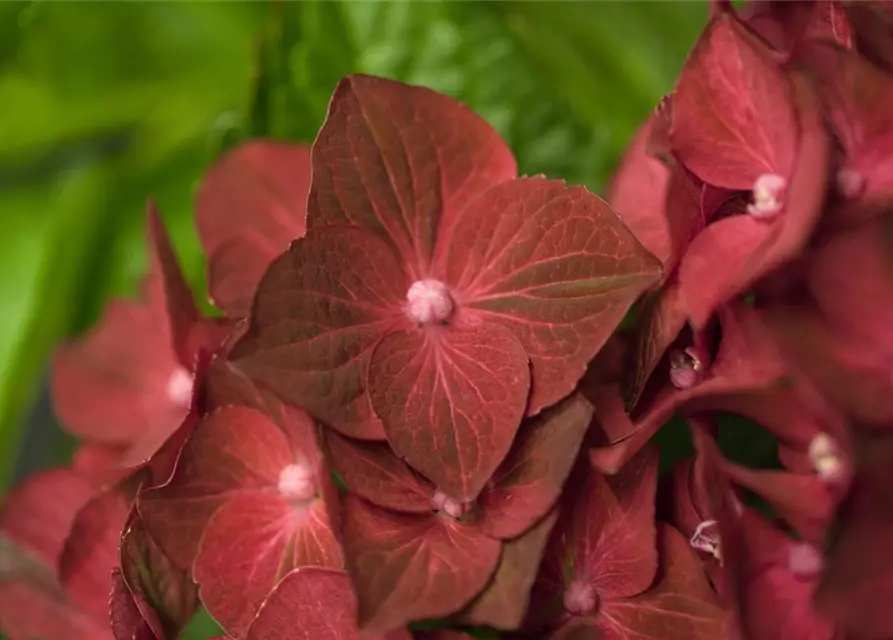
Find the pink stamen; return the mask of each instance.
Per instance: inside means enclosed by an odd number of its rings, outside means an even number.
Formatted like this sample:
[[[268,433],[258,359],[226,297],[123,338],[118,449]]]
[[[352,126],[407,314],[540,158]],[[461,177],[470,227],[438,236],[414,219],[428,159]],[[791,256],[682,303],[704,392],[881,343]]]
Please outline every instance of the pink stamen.
[[[813,578],[820,574],[823,568],[823,560],[817,549],[813,546],[807,543],[796,543],[790,548],[788,561],[790,570],[798,577],[805,579]]]
[[[670,359],[670,370],[669,375],[671,383],[678,389],[686,389],[691,387],[698,383],[703,379],[704,373],[704,367],[701,361],[695,354],[693,349],[688,348],[684,350],[678,350],[672,353]]]
[[[166,391],[168,399],[174,404],[180,406],[188,406],[192,398],[193,384],[193,376],[188,370],[179,365],[173,372],[170,377],[167,384]]]
[[[747,206],[747,211],[750,215],[762,219],[772,219],[781,211],[784,205],[784,197],[787,184],[787,180],[778,174],[761,174],[755,182],[753,189],[753,202]]]
[[[467,503],[462,503],[454,500],[438,489],[432,498],[432,502],[436,509],[454,519],[458,519],[465,515],[469,510],[470,505]]]
[[[866,182],[865,176],[856,170],[845,168],[838,171],[836,178],[837,189],[841,196],[847,199],[855,199],[861,196],[865,190]]]
[[[714,520],[707,520],[700,523],[697,527],[690,540],[690,545],[694,548],[709,554],[718,560],[722,561],[721,544],[718,528],[718,523]]]
[[[406,312],[410,319],[418,325],[424,325],[442,322],[448,319],[453,312],[454,304],[448,288],[444,283],[436,280],[427,279],[417,281],[412,284],[407,293],[407,301]]]
[[[563,599],[564,608],[568,612],[575,615],[581,615],[593,612],[598,604],[598,597],[592,585],[583,580],[575,579],[566,588]]]
[[[283,497],[288,500],[298,502],[306,502],[312,499],[316,494],[314,471],[310,465],[305,463],[295,463],[287,466],[281,470],[278,485],[278,490]]]
[[[845,464],[837,444],[831,436],[823,432],[813,437],[808,448],[808,454],[814,470],[824,481],[830,484],[840,481],[845,476]]]

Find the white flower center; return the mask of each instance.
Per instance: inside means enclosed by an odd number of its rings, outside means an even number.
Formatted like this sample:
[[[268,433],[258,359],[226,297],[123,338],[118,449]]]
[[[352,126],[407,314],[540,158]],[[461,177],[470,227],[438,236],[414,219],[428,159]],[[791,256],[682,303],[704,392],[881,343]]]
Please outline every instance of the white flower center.
[[[672,352],[670,359],[670,370],[669,375],[671,383],[678,389],[687,389],[701,381],[704,373],[704,367],[702,362],[697,358],[691,348]]]
[[[791,547],[788,558],[790,571],[798,577],[803,578],[811,578],[815,577],[822,571],[823,565],[823,560],[816,548],[807,543],[796,543]]]
[[[436,509],[452,518],[457,519],[465,515],[469,511],[469,503],[462,503],[454,500],[438,489],[432,498],[432,503]]]
[[[314,479],[314,472],[310,465],[303,463],[295,463],[287,466],[281,470],[278,485],[278,489],[283,498],[291,501],[304,502],[311,500],[316,495],[316,489]]]
[[[776,174],[761,174],[755,182],[753,189],[753,203],[748,205],[747,210],[749,214],[757,218],[768,219],[774,218],[784,206],[784,198],[787,180]]]
[[[168,381],[166,389],[167,396],[170,401],[176,405],[184,406],[188,406],[191,400],[193,388],[193,375],[185,368],[179,365],[172,373]]]
[[[418,325],[431,324],[446,321],[453,311],[454,306],[452,298],[446,285],[439,281],[431,279],[415,281],[408,290],[406,312],[410,319]]]
[[[864,175],[853,169],[844,168],[838,171],[836,178],[837,189],[841,196],[847,199],[855,199],[862,195],[865,188],[866,180]]]
[[[707,520],[700,523],[697,527],[690,540],[690,545],[696,549],[711,555],[721,562],[722,558],[720,538],[717,521],[713,520]]]
[[[580,615],[592,612],[598,603],[598,598],[591,584],[587,581],[576,579],[569,584],[564,593],[563,602],[565,610],[572,614]]]
[[[844,475],[844,463],[840,455],[838,446],[831,436],[823,432],[813,437],[808,448],[808,454],[814,470],[825,482],[832,483],[839,480]]]

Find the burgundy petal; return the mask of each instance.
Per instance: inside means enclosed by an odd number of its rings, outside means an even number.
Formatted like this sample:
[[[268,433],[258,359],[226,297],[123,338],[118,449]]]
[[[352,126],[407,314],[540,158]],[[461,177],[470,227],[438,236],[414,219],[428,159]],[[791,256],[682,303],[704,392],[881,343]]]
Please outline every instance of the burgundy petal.
[[[468,324],[458,322],[448,327],[435,326],[390,332],[375,348],[368,371],[367,384],[373,409],[380,418],[393,450],[455,501],[464,502],[475,498],[508,452],[523,416],[530,384],[527,356],[512,332],[497,324],[485,323]]]
[[[349,75],[338,84],[331,100],[326,121],[318,135],[312,151],[313,180],[308,205],[308,229],[334,225],[359,225],[386,240],[396,249],[407,272],[416,280],[426,277],[438,236],[447,241],[455,218],[473,198],[492,185],[516,177],[515,158],[493,129],[463,104],[428,89],[364,75]]]
[[[591,398],[596,408],[596,421],[614,423],[601,428],[607,433],[627,433],[627,437],[608,445],[590,449],[590,458],[593,465],[607,473],[614,473],[630,459],[678,409],[689,413],[701,409],[721,410],[726,398],[764,390],[776,384],[786,376],[786,364],[771,333],[756,309],[743,304],[724,306],[719,313],[723,336],[716,359],[705,377],[701,382],[684,389],[667,388],[662,390],[637,412],[635,423],[622,409],[618,390],[614,387],[615,401],[607,405],[605,411],[600,410],[603,405]]]
[[[334,470],[353,493],[379,506],[408,513],[425,513],[434,509],[432,501],[435,490],[431,484],[395,455],[387,444],[350,440],[330,430],[324,436]]]
[[[131,503],[114,489],[99,494],[83,506],[77,513],[60,559],[60,574],[62,582],[71,599],[86,610],[105,616],[108,610],[109,595],[112,587],[112,570],[119,565],[118,545],[123,529],[131,510]]]
[[[608,190],[607,200],[623,221],[645,248],[663,263],[667,262],[674,248],[670,231],[671,220],[666,211],[667,192],[671,173],[665,164],[648,153],[647,144],[653,126],[654,115],[644,123],[630,143],[613,178]]]
[[[468,604],[487,584],[499,564],[501,543],[458,521],[449,521],[438,515],[403,514],[382,509],[348,494],[344,504],[344,536],[345,554],[357,593],[359,626],[364,633],[381,633],[401,627],[411,621],[449,616]]]
[[[130,520],[123,533],[120,544],[121,578],[143,624],[151,630],[153,637],[162,640],[169,637],[176,637],[193,616],[199,604],[197,591],[190,576],[184,571],[177,568],[158,546],[145,529],[141,519],[136,512],[132,512]],[[116,597],[120,597],[122,606],[126,605],[117,580],[113,578],[112,616],[114,624]],[[131,640],[129,635],[123,640]],[[136,622],[135,627],[143,626]],[[126,620],[120,620],[123,626]]]
[[[691,53],[681,73],[673,98],[671,137],[673,150],[685,165],[707,183],[732,189],[750,190],[760,175],[774,174],[786,177],[791,175],[797,155],[797,133],[799,129],[792,103],[792,94],[789,82],[769,49],[742,26],[733,15],[723,13],[712,20]]]
[[[269,264],[286,249],[291,241],[303,236],[306,228],[306,209],[310,186],[310,150],[307,146],[286,144],[270,140],[252,140],[230,151],[213,165],[205,177],[197,200],[196,220],[203,249],[208,257],[208,275],[210,296],[216,305],[231,317],[245,317],[249,315],[252,299],[258,283]]]
[[[407,630],[397,630],[383,635],[361,636],[356,626],[356,600],[348,575],[339,571],[314,567],[306,567],[293,570],[286,574],[264,603],[245,636],[249,640],[411,640]]]
[[[166,637],[162,633],[155,617],[150,623],[141,611],[136,602],[122,575],[121,569],[116,567],[112,574],[112,588],[109,605],[109,614],[112,632],[116,640],[162,640]]]
[[[139,510],[150,533],[177,566],[186,569],[191,567],[201,535],[209,518],[226,501],[241,495],[262,493],[278,485],[280,471],[294,461],[290,443],[278,426],[267,416],[253,409],[235,406],[220,409],[208,416],[194,431],[182,450],[175,473],[168,483],[161,487],[144,492],[139,499]]]
[[[469,205],[458,220],[451,236],[439,247],[444,254],[435,271],[453,291],[461,316],[462,312],[486,322],[502,324],[513,330],[531,359],[532,393],[527,415],[533,415],[567,395],[582,376],[589,361],[599,351],[636,299],[661,276],[660,263],[644,248],[605,202],[581,187],[567,187],[564,183],[543,178],[524,178],[495,186]]]
[[[891,220],[886,217],[836,234],[814,254],[810,262],[808,282],[823,314],[836,329],[893,357],[893,338],[889,329],[893,320],[893,259],[890,252],[893,227]]]
[[[217,510],[206,525],[193,569],[194,579],[200,586],[200,596],[207,609],[229,634],[239,637],[243,636],[264,602],[282,576],[293,568],[312,566],[343,569],[341,550],[322,500],[317,499],[307,504],[296,505],[274,493],[251,492],[232,498]]]
[[[795,86],[802,130],[797,148],[797,162],[787,189],[786,204],[776,218],[767,220],[750,215],[737,215],[713,223],[695,238],[680,265],[679,280],[691,320],[696,327],[703,327],[719,305],[746,290],[759,279],[786,263],[801,252],[819,217],[824,196],[829,144],[811,91],[802,79],[798,79]]]
[[[554,407],[546,410],[538,416],[527,420],[522,426],[510,452],[482,493],[478,501],[481,512],[479,526],[488,536],[505,539],[513,538],[522,534],[549,511],[558,499],[592,418],[592,407],[582,395],[576,393]]]
[[[723,612],[704,575],[697,557],[679,532],[666,525],[660,525],[658,533],[662,579],[645,593],[630,598],[606,601],[598,619],[598,624],[604,640],[625,640],[629,638],[661,640],[712,640],[725,637],[725,622]]]
[[[6,495],[0,514],[0,535],[37,558],[43,564],[55,568],[58,563],[71,528],[79,512],[96,494],[96,489],[82,476],[69,469],[55,468],[29,476]]]
[[[499,565],[490,583],[465,611],[460,614],[459,619],[470,624],[485,625],[505,630],[512,630],[520,628],[526,615],[531,589],[534,583],[545,546],[558,516],[556,508],[519,537],[504,542]]]
[[[355,227],[332,227],[319,230],[293,243],[287,252],[272,264],[259,285],[254,312],[247,334],[234,348],[231,357],[238,368],[269,387],[288,401],[305,408],[323,422],[349,436],[367,439],[383,439],[382,427],[373,415],[366,392],[366,371],[372,350],[396,320],[403,317],[404,299],[411,283],[393,251],[371,232]]]

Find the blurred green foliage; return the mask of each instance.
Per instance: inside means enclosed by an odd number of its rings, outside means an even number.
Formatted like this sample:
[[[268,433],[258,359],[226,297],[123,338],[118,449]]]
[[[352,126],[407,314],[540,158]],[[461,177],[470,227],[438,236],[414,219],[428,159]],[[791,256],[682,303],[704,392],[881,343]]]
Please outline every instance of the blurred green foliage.
[[[466,101],[501,132],[516,152],[522,173],[542,173],[601,189],[638,124],[671,85],[706,16],[706,3],[602,2],[303,2],[140,3],[0,2],[0,328],[0,494],[11,478],[24,424],[44,382],[52,345],[87,329],[110,297],[133,293],[146,260],[142,232],[145,197],[153,194],[171,231],[190,280],[203,297],[203,263],[191,217],[195,190],[205,168],[221,152],[245,137],[262,135],[310,142],[321,123],[335,82],[346,73],[365,72],[430,86]],[[59,459],[61,444],[48,442],[39,453],[41,465]],[[192,637],[204,637],[208,627],[199,623]]]

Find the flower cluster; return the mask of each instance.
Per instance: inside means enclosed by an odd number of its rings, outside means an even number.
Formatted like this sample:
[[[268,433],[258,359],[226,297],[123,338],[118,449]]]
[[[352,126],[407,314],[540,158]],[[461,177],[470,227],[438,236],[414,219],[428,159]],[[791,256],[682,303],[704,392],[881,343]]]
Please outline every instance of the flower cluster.
[[[248,142],[225,155],[206,175],[195,208],[212,301],[223,316],[202,317],[156,211],[148,207],[149,268],[139,300],[113,302],[92,332],[59,349],[53,365],[52,394],[59,420],[83,441],[70,466],[35,474],[13,490],[0,513],[0,629],[12,640],[173,640],[202,604],[232,640],[348,640],[352,638],[461,640],[482,626],[515,638],[699,640],[893,638],[893,619],[885,605],[893,595],[893,258],[893,10],[886,4],[823,2],[757,2],[739,11],[719,0],[677,83],[636,135],[604,199],[545,176],[518,177],[514,156],[492,128],[462,104],[427,89],[358,74],[340,81],[312,149],[264,140]],[[776,436],[778,465],[749,469],[718,446],[724,431],[739,428],[721,415],[741,416]],[[654,434],[675,415],[687,422],[695,454],[662,470]]]

